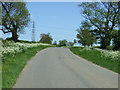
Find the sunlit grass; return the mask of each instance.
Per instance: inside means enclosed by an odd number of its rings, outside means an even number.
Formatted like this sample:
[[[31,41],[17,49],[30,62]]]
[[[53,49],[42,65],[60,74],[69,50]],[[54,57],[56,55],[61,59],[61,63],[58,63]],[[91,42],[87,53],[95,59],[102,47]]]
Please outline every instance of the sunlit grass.
[[[5,62],[3,63],[2,72],[3,70],[2,74],[3,76],[2,79],[3,77],[2,82],[2,88],[12,88],[15,83],[16,83],[16,79],[17,79],[20,73],[23,69],[26,64],[30,59],[30,58],[36,54],[37,52],[38,51],[48,47],[50,46],[37,46],[37,47],[26,49],[24,52],[15,54],[14,56],[12,55],[13,56],[7,55],[4,56]]]
[[[2,63],[0,61],[0,90],[2,89]]]
[[[108,57],[105,55],[105,56],[99,51],[101,50],[97,50],[93,48],[86,49],[83,47],[78,47],[74,48],[76,47],[71,47],[70,50],[75,54],[86,59],[87,60],[92,62],[96,64],[106,68],[115,72],[118,72],[118,64],[119,58],[118,57],[114,58]]]

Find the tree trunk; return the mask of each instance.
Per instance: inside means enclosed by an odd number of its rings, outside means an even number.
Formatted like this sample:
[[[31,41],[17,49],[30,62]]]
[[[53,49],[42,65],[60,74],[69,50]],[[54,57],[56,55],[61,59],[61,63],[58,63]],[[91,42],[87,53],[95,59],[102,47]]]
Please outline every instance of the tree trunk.
[[[12,40],[16,42],[18,41],[18,39],[17,30],[13,30],[12,33]]]
[[[106,49],[108,45],[109,47],[110,45],[111,38],[110,38],[106,36],[105,37],[101,37],[101,47],[102,49]]]

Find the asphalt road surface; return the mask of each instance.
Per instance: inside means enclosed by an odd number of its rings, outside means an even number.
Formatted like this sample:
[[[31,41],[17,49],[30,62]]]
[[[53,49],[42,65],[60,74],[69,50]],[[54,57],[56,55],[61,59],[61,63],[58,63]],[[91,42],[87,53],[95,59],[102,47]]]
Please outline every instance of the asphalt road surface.
[[[78,56],[73,54],[69,49],[65,48],[62,48],[52,47],[43,50],[37,53],[28,63],[23,70],[18,79],[14,87],[15,88],[118,88],[118,74],[106,69],[105,69],[79,57]]]

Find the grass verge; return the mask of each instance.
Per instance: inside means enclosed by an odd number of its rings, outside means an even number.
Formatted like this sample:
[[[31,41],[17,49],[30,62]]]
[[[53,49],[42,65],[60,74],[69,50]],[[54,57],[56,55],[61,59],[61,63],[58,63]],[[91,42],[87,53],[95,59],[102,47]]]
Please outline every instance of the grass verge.
[[[14,84],[15,84],[18,77],[20,73],[23,69],[27,62],[29,61],[31,57],[35,55],[37,52],[38,51],[48,47],[50,46],[41,46],[43,45],[36,47],[28,49],[25,51],[21,53],[17,53],[17,54],[12,56],[8,55],[4,56],[5,58],[5,62],[3,62],[2,67],[2,88],[4,89],[8,88],[12,88]]]
[[[70,50],[75,54],[81,57],[86,59],[87,60],[92,62],[98,65],[106,68],[115,72],[120,73],[118,70],[118,61],[110,60],[109,56],[108,58],[104,57],[101,57],[101,53],[98,51],[93,49],[89,50],[83,50],[82,51],[83,47],[79,48],[81,47],[75,47],[77,48],[71,47],[70,46]]]

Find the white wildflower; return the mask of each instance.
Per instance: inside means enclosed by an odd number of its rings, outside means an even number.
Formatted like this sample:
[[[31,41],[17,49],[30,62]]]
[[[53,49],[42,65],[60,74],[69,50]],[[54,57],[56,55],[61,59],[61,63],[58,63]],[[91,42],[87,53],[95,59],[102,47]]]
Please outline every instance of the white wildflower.
[[[2,40],[0,43],[1,47],[0,45],[0,55],[9,53],[12,54],[21,52],[26,49],[36,47],[42,45],[49,45],[49,44],[35,43],[21,43],[19,42],[15,43],[12,41],[6,41],[4,46],[3,44],[3,48],[1,44],[2,42]]]
[[[108,57],[114,60],[118,60],[118,55],[119,51],[107,50],[106,50],[95,48],[95,50],[100,51],[102,56],[107,57]]]

